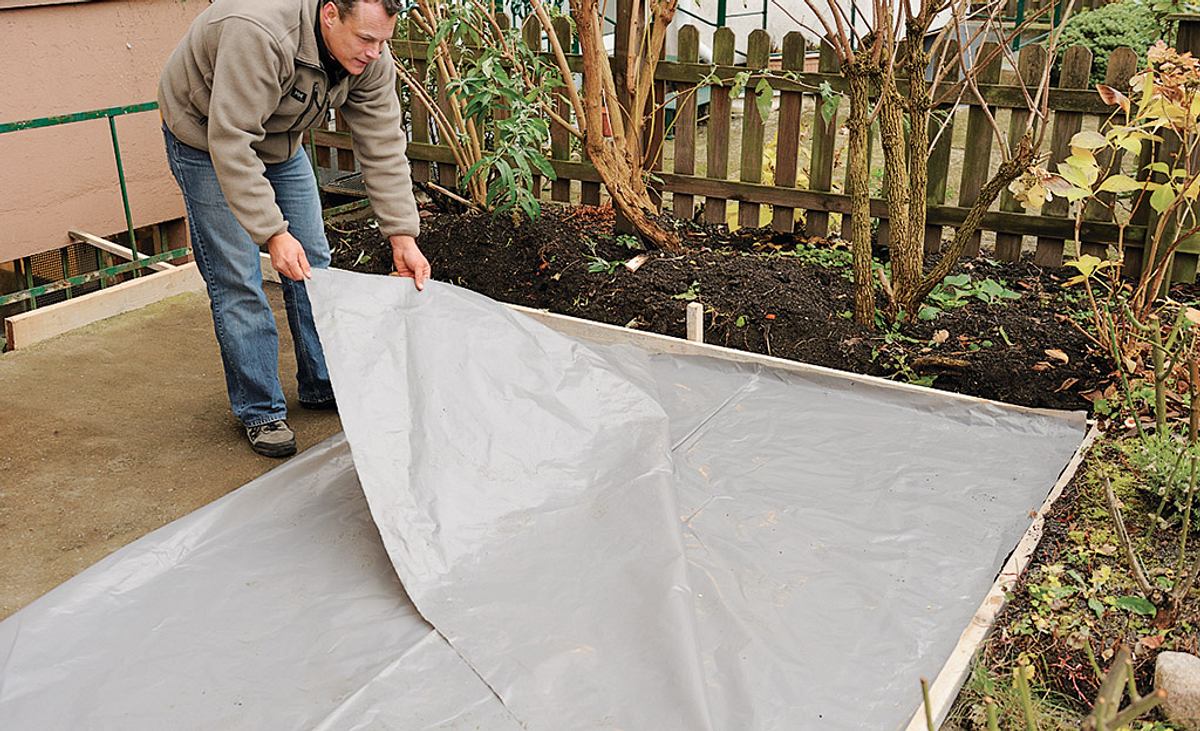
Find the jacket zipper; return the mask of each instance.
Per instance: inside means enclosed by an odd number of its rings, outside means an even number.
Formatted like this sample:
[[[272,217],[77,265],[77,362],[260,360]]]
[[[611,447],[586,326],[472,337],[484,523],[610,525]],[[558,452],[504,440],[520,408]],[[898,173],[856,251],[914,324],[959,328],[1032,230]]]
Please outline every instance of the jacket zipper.
[[[318,92],[320,88],[320,82],[314,82],[310,95],[310,105],[299,118],[306,123],[298,125],[298,131],[302,133],[310,128],[325,107],[329,97],[329,85],[328,76],[322,67],[307,63],[307,62],[297,59],[298,64],[320,72],[326,78],[326,93],[322,104],[316,104]],[[315,105],[316,110],[311,119],[304,119],[309,116],[309,111]]]

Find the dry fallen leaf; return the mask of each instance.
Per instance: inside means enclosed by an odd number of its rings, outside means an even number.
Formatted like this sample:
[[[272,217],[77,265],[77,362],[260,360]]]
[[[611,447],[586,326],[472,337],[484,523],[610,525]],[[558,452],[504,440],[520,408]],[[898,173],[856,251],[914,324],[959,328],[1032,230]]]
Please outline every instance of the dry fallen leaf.
[[[640,254],[625,262],[624,265],[629,271],[636,272],[638,268],[644,264],[650,257],[646,254]]]
[[[1141,637],[1139,640],[1139,644],[1143,645],[1145,648],[1153,650],[1159,648],[1162,644],[1164,640],[1164,637],[1160,635],[1151,636]]]
[[[1185,317],[1194,324],[1200,325],[1200,309],[1189,307],[1185,312]]]
[[[939,345],[945,343],[949,338],[949,333],[946,329],[942,329],[935,332],[932,338],[932,342]]]
[[[1077,378],[1067,378],[1055,391],[1055,393],[1061,392],[1066,390],[1072,387],[1078,383],[1079,379]]]
[[[1069,363],[1069,356],[1064,351],[1057,349],[1046,349],[1044,351],[1046,355],[1053,359],[1058,360],[1065,364]]]
[[[1047,362],[1043,361],[1035,364],[1031,367],[1033,371],[1038,372],[1043,372],[1049,370],[1052,366]]]

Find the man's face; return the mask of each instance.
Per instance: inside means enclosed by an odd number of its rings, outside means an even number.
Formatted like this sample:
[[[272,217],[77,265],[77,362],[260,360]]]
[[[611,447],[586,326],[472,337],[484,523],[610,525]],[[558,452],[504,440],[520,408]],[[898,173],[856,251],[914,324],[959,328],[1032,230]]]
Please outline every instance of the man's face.
[[[321,26],[326,46],[330,54],[352,75],[361,74],[369,63],[379,58],[394,32],[396,16],[389,16],[384,9],[382,3],[369,0],[359,0],[345,17],[340,17],[336,5],[328,1],[321,7]]]

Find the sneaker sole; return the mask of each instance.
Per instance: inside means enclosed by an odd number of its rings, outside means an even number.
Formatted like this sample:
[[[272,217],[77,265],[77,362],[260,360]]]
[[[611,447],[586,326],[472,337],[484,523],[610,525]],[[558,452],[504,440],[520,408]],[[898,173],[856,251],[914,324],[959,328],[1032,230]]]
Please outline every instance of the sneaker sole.
[[[330,401],[315,403],[299,402],[299,405],[304,409],[314,411],[337,411],[337,404],[335,399]]]
[[[250,444],[252,450],[256,453],[266,457],[277,458],[289,457],[295,455],[297,451],[296,443],[294,441],[290,443],[278,445],[260,445]]]

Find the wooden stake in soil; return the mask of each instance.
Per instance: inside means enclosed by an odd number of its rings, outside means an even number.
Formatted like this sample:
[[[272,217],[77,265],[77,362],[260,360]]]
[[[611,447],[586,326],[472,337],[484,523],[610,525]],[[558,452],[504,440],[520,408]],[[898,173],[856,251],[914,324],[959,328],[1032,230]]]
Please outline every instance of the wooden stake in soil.
[[[687,305],[686,312],[686,325],[687,339],[692,342],[703,343],[704,325],[704,310],[703,305],[699,302],[692,302]]]

